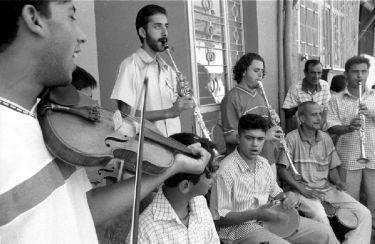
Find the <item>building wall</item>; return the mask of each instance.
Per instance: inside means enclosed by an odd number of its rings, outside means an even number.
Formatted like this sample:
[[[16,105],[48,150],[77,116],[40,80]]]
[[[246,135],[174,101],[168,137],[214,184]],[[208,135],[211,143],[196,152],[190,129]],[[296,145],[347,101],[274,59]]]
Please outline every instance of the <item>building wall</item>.
[[[278,70],[277,47],[277,0],[264,1],[260,0],[254,1],[244,1],[243,3],[244,38],[245,40],[245,52],[255,52],[259,54],[264,58],[266,65],[266,75],[263,82],[267,97],[271,106],[277,110],[279,105],[278,98]]]
[[[81,52],[76,61],[78,65],[87,70],[100,84],[98,65],[98,57],[96,35],[96,26],[94,4],[94,0],[88,0],[84,1],[77,1],[74,3],[77,10],[77,18],[78,24],[84,33],[86,34],[87,40],[85,44],[81,45]],[[100,101],[100,86],[98,83],[98,89],[95,89],[93,93],[93,98]]]

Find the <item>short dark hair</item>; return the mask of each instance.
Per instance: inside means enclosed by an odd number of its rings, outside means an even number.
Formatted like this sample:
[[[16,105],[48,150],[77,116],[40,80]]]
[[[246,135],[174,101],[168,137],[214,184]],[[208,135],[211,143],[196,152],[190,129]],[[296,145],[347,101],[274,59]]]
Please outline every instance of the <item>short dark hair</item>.
[[[239,119],[238,128],[238,133],[240,134],[245,131],[248,130],[254,130],[259,129],[265,132],[266,132],[268,128],[268,124],[267,119],[260,115],[256,114],[245,114]]]
[[[158,5],[150,4],[152,5],[147,5],[140,9],[136,17],[136,30],[141,42],[143,43],[143,39],[139,34],[139,29],[141,28],[145,28],[149,21],[149,17],[154,15],[157,14],[163,14],[167,16],[167,11],[162,7]]]
[[[49,5],[52,0],[0,0],[0,28],[1,32],[0,39],[0,53],[5,51],[13,42],[16,39],[19,28],[19,18],[21,15],[23,8],[27,5],[31,5],[35,7],[39,11],[41,15],[47,18],[51,17],[51,13]]]
[[[77,90],[81,90],[87,88],[91,88],[93,89],[97,87],[97,82],[95,78],[92,75],[82,68],[78,66],[77,66],[75,70],[73,71],[72,76],[72,84]]]
[[[205,171],[213,172],[214,170],[212,162],[215,154],[214,152],[214,148],[216,148],[215,144],[210,141],[207,139],[199,137],[191,133],[179,133],[171,136],[170,137],[179,142],[187,146],[195,143],[199,142],[203,148],[207,150],[211,155],[210,161],[209,162],[206,167]],[[198,182],[200,178],[201,174],[200,174],[179,173],[174,175],[169,178],[164,182],[165,186],[170,187],[176,187],[181,181],[186,180],[190,181],[194,184],[198,183]]]
[[[319,105],[319,104],[313,101],[307,101],[300,103],[298,106],[298,116],[300,116],[305,115],[306,109],[307,106],[310,105]]]
[[[311,60],[307,60],[305,63],[304,70],[304,72],[308,72],[309,66],[313,66],[311,67],[318,65],[319,63],[322,67],[321,61],[320,63],[320,60],[314,59],[309,59]]]
[[[252,63],[254,59],[262,62],[263,64],[264,69],[263,74],[263,78],[265,75],[265,70],[266,68],[264,59],[258,54],[254,53],[248,53],[244,55],[236,62],[236,63],[233,69],[234,79],[238,84],[242,81],[243,75],[243,74]]]
[[[331,83],[330,90],[334,91],[335,92],[339,92],[344,90],[346,86],[346,79],[344,75],[336,75],[332,78]]]
[[[352,57],[346,61],[345,66],[345,72],[348,72],[353,65],[365,63],[367,66],[367,68],[370,68],[370,62],[368,58],[360,56],[354,56]]]

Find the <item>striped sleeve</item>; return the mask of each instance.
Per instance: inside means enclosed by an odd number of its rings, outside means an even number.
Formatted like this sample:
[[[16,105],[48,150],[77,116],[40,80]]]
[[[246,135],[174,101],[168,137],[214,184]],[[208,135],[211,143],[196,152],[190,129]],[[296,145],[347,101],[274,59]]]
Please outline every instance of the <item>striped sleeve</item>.
[[[285,98],[282,108],[285,109],[290,109],[298,106],[298,102],[296,98],[297,97],[295,93],[296,92],[295,85],[289,89],[286,97]]]
[[[217,210],[220,217],[225,217],[229,212],[233,211],[232,192],[232,181],[230,177],[226,177],[222,174],[218,174],[216,180],[216,185],[215,183],[216,188],[217,198]]]

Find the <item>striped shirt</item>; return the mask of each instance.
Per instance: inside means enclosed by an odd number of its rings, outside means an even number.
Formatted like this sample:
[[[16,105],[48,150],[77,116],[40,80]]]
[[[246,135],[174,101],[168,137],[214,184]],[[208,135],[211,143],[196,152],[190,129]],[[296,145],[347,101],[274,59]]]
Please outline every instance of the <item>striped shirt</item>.
[[[300,126],[298,129],[292,131],[286,136],[286,140],[291,158],[297,170],[301,175],[296,180],[303,184],[312,188],[325,188],[331,185],[328,180],[329,170],[339,166],[341,163],[336,152],[332,141],[330,137],[327,133],[317,130],[315,139],[310,139],[305,136]],[[289,167],[289,163],[284,153],[283,157],[280,157],[278,163]]]
[[[360,156],[360,147],[359,132],[355,131],[341,135],[338,140],[336,145],[336,149],[342,162],[342,167],[349,170],[354,170],[366,168],[375,169],[375,120],[366,117],[365,142],[365,147],[366,157],[371,161],[366,164],[357,163],[356,161]],[[339,125],[349,125],[351,120],[358,116],[358,98],[350,94],[347,89],[332,98],[329,104],[328,116],[327,117],[328,128]],[[367,105],[368,109],[375,110],[375,90],[366,89],[362,96],[362,102]]]
[[[240,212],[255,209],[267,203],[270,197],[275,197],[282,191],[277,182],[269,164],[265,158],[258,156],[256,163],[255,170],[252,172],[247,164],[239,154],[237,150],[235,151],[222,160],[213,186],[211,190],[210,208],[214,219],[217,220],[231,212]],[[262,228],[255,219],[238,225],[225,227],[219,229],[219,236],[223,239],[236,240],[244,237],[250,232]]]
[[[37,119],[0,105],[0,212],[0,244],[9,244],[50,243],[94,244],[98,242],[92,216],[87,202],[86,193],[91,187],[84,169],[72,166],[54,159],[45,146],[40,126]]]
[[[313,101],[317,103],[322,106],[322,110],[328,108],[328,104],[331,97],[330,94],[330,90],[327,82],[323,80],[319,81],[318,89],[314,92],[310,92],[304,85],[304,79],[298,82],[291,87],[288,91],[287,95],[285,98],[282,108],[285,109],[289,109],[297,107],[300,103],[308,101]]]
[[[189,203],[190,209],[190,214],[188,228],[183,224],[164,195],[161,186],[153,201],[140,216],[139,221],[139,230],[138,243],[163,244],[218,244],[220,243],[211,214],[208,208],[206,199],[202,196],[198,196],[191,199]],[[128,243],[130,240],[130,234],[127,239]]]

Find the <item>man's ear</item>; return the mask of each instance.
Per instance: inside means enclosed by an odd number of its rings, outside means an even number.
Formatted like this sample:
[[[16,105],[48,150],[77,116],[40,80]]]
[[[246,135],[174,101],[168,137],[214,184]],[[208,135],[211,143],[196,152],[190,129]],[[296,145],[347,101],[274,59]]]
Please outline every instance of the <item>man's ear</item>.
[[[192,183],[187,180],[184,180],[180,182],[178,186],[181,193],[182,193],[186,194],[190,192],[190,184]]]
[[[138,31],[138,33],[144,40],[146,37],[146,30],[142,27],[140,27]]]
[[[45,35],[45,24],[44,20],[38,11],[34,6],[30,5],[25,5],[23,9],[21,14],[25,27],[26,28],[31,32],[38,35]]]

